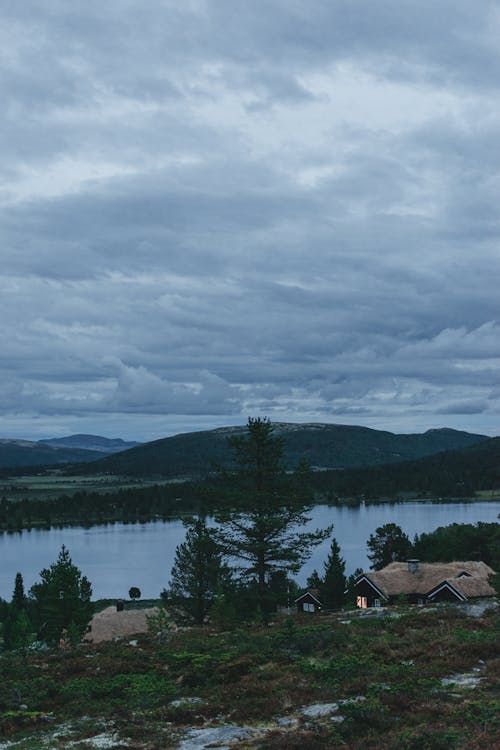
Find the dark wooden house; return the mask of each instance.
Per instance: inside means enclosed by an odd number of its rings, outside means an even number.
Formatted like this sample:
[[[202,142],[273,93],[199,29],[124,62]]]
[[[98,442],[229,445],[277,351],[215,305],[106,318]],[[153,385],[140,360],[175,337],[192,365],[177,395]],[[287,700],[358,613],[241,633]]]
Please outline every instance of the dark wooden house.
[[[314,613],[321,610],[323,606],[321,601],[319,598],[319,589],[309,589],[295,600],[296,607],[298,612]]]
[[[355,585],[358,607],[378,607],[395,602],[403,596],[410,604],[424,604],[445,601],[463,602],[470,599],[496,596],[496,592],[488,581],[489,576],[493,575],[494,571],[484,563],[475,561],[443,563],[421,563],[417,560],[409,560],[405,562],[394,562],[378,571],[365,572],[358,577]]]

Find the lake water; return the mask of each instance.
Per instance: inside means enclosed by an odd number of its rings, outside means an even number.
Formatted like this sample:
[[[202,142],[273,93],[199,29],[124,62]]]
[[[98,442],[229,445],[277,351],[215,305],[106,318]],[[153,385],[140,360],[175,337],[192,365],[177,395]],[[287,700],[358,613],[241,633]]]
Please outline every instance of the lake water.
[[[26,589],[37,581],[41,569],[49,566],[56,560],[62,544],[66,545],[74,562],[91,581],[95,598],[127,597],[130,586],[138,586],[145,598],[157,597],[162,589],[168,585],[176,547],[184,539],[185,529],[180,519],[137,524],[113,524],[88,528],[75,527],[71,528],[26,531],[10,534],[0,534],[0,597],[11,599],[16,571],[22,572]],[[316,506],[312,512],[311,528],[322,528],[334,523],[333,533],[340,545],[346,564],[346,573],[352,573],[356,567],[369,568],[369,562],[366,556],[366,542],[377,527],[392,522],[398,524],[412,539],[414,535],[454,523],[495,522],[500,512],[500,502],[434,504],[427,502],[409,502],[398,504],[364,505],[356,507],[340,507]],[[313,549],[313,553],[296,578],[302,585],[315,567],[320,571],[331,545],[328,541]]]

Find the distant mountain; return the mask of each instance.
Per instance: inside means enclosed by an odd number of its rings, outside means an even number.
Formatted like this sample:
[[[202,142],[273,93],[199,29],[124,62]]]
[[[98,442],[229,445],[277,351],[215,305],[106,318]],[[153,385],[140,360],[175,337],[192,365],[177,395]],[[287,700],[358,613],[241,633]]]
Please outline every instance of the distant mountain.
[[[64,464],[80,462],[91,462],[103,456],[101,452],[67,448],[61,448],[44,444],[44,443],[19,440],[0,439],[0,467],[16,468],[21,467]]]
[[[284,423],[275,423],[275,434],[283,437],[285,445],[284,454],[286,467],[293,468],[303,458],[315,469],[340,469],[364,467],[411,460],[443,451],[467,447],[489,439],[485,436],[448,429],[430,430],[425,433],[407,435],[375,430],[364,427],[317,423],[304,424]],[[227,438],[232,435],[245,434],[245,426],[219,428],[201,432],[186,433],[140,445],[125,452],[103,458],[81,470],[88,472],[102,472],[136,476],[154,476],[172,478],[197,478],[205,476],[211,471],[214,462],[227,465],[232,455],[227,443]]]
[[[414,493],[423,497],[469,497],[479,490],[500,490],[500,437],[495,437],[462,449],[442,452],[416,460],[358,469],[350,469],[341,472],[335,471],[320,472],[314,476],[314,487],[321,492],[338,496],[395,497],[399,494]]]
[[[136,441],[125,441],[120,438],[111,439],[100,436],[84,434],[76,434],[65,437],[47,439],[38,441],[38,443],[54,447],[61,448],[79,449],[107,454],[112,454],[130,449],[141,444]]]

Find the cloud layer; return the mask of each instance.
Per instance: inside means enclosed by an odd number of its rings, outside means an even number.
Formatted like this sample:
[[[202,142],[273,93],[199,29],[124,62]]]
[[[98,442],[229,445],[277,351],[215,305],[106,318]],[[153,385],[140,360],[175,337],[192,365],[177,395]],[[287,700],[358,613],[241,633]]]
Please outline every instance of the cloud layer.
[[[2,8],[0,82],[3,106],[0,171],[1,248],[0,285],[0,413],[1,435],[31,437],[81,431],[148,439],[183,430],[242,422],[248,414],[266,414],[273,419],[336,421],[406,431],[446,425],[497,435],[500,409],[498,280],[500,268],[499,46],[500,13],[496,3],[408,1],[307,0],[171,0],[68,3],[27,1]]]

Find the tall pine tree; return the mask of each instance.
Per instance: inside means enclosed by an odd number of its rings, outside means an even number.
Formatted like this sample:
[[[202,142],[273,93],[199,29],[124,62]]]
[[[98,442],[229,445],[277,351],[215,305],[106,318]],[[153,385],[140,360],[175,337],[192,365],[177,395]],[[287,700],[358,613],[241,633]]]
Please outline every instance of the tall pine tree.
[[[270,577],[275,571],[297,572],[311,553],[313,546],[319,543],[330,534],[331,528],[322,531],[306,532],[300,530],[310,520],[306,513],[311,504],[311,497],[308,492],[303,466],[293,475],[286,473],[282,462],[283,452],[283,439],[273,434],[273,427],[268,419],[249,418],[245,436],[231,437],[229,441],[234,457],[234,465],[222,475],[222,491],[231,510],[216,517],[220,525],[216,533],[218,542],[225,555],[240,561],[239,572],[243,579],[257,579],[258,604],[264,612],[275,604],[269,587]]]

